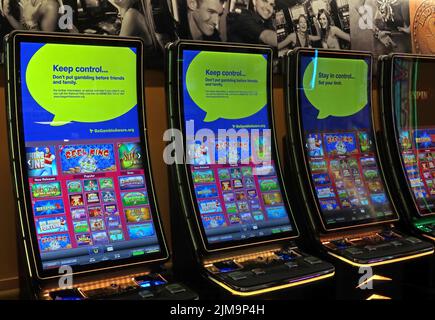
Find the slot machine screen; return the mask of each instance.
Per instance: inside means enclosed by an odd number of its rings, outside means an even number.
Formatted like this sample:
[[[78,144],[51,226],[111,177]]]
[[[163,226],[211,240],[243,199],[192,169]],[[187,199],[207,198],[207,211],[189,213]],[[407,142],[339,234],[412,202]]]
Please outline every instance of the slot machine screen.
[[[179,67],[182,93],[181,107],[182,113],[181,119],[185,134],[187,161],[186,170],[189,178],[197,220],[206,248],[213,249],[279,239],[295,235],[296,231],[282,186],[281,175],[276,162],[270,110],[270,85],[271,52],[267,49],[237,52],[225,52],[217,46],[209,49],[197,49],[194,45],[192,49],[186,48],[180,49],[182,62]]]
[[[398,141],[401,154],[401,161],[416,207],[421,215],[435,214],[435,114],[433,110],[435,99],[432,87],[435,80],[435,60],[431,58],[422,58],[394,56],[392,60],[391,85],[392,90],[391,94],[395,126],[396,141]]]
[[[69,265],[76,271],[88,270],[117,265],[126,265],[164,257],[166,250],[160,228],[150,179],[143,125],[143,117],[140,69],[142,48],[136,41],[120,44],[113,40],[102,45],[62,43],[47,37],[40,41],[31,39],[19,42],[16,49],[19,78],[17,117],[20,124],[19,133],[23,140],[20,147],[26,195],[28,199],[26,204],[34,250],[43,272],[54,273],[60,266]]]
[[[316,50],[302,51],[297,55],[297,85],[298,107],[302,129],[300,133],[304,149],[307,168],[309,172],[311,188],[316,200],[316,204],[326,230],[349,227],[364,224],[370,224],[396,218],[379,166],[377,150],[373,140],[374,136],[371,112],[371,55],[338,54],[322,52]]]

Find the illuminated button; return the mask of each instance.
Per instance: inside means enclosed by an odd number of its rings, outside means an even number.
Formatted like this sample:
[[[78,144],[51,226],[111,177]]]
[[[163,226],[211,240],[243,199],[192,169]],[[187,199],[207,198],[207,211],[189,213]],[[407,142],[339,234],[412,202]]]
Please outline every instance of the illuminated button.
[[[132,256],[136,256],[143,255],[145,253],[144,250],[136,250],[132,252]]]
[[[293,251],[289,250],[281,250],[283,251],[279,251],[275,252],[275,256],[276,255],[281,259],[285,261],[287,261],[295,259],[297,256]]]
[[[186,289],[182,286],[179,284],[171,284],[167,286],[166,285],[166,289],[172,294],[176,294],[181,293],[186,291]]]
[[[417,228],[424,232],[426,232],[430,233],[432,230],[431,228],[424,226],[417,226]]]
[[[334,240],[330,242],[332,243],[339,249],[345,249],[349,245],[345,239],[340,239],[338,240]]]

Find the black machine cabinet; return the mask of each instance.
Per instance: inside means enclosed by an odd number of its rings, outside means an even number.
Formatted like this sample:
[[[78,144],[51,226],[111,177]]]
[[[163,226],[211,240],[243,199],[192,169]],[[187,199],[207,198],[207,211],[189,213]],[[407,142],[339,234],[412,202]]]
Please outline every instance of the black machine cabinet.
[[[400,278],[401,272],[396,271],[408,260],[433,254],[432,245],[416,237],[408,235],[400,230],[399,217],[384,174],[373,123],[371,72],[372,55],[368,53],[359,52],[309,49],[299,49],[288,53],[286,62],[285,85],[288,135],[286,139],[288,167],[287,180],[297,185],[301,191],[298,201],[309,229],[313,234],[313,246],[328,256],[336,258],[343,271],[340,276],[355,273],[362,268],[371,268],[375,276],[381,268],[384,274],[397,274],[390,279]],[[351,282],[346,286],[338,286],[338,295],[345,298],[356,297],[367,297],[367,292],[358,291],[358,282],[354,287]],[[401,289],[395,288],[377,296],[401,296]],[[387,281],[394,285],[401,281]]]
[[[169,126],[172,130],[172,138],[168,138],[172,146],[184,145],[182,152],[174,153],[176,162],[170,165],[171,206],[174,254],[174,267],[181,274],[209,293],[210,297],[222,296],[231,297],[262,297],[266,294],[279,293],[287,289],[309,283],[331,277],[334,273],[333,266],[300,250],[296,244],[298,234],[287,199],[287,193],[283,187],[279,159],[276,153],[271,94],[271,62],[272,50],[264,46],[249,46],[238,44],[220,44],[205,42],[180,41],[167,46],[167,93]],[[250,162],[241,166],[239,162],[214,167],[208,156],[210,150],[215,148],[214,141],[206,147],[203,138],[192,147],[186,136],[179,139],[174,133],[180,132],[184,135],[188,131],[185,127],[189,119],[196,119],[195,126],[207,128],[228,128],[228,121],[234,121],[234,127],[248,123],[242,119],[257,116],[243,111],[242,100],[240,104],[222,102],[222,89],[246,95],[253,85],[248,81],[245,86],[235,84],[237,80],[245,76],[253,82],[262,81],[258,92],[258,99],[265,99],[258,113],[264,116],[252,122],[264,121],[271,130],[271,154],[274,165],[272,177],[252,174],[252,170],[263,168],[253,166]],[[216,104],[208,106],[199,98],[193,96],[204,88],[204,81],[221,83],[213,86],[208,93],[221,102],[228,115],[216,115],[218,108]],[[259,186],[254,185],[254,180],[265,185],[271,182],[274,195],[264,196]],[[214,214],[208,213],[208,197],[214,201],[212,206]],[[257,60],[258,64],[243,65],[244,59]],[[230,116],[231,109],[239,109],[240,116]],[[195,155],[194,162],[187,162],[189,152]],[[202,61],[204,69],[193,63],[195,59]],[[249,68],[260,68],[256,77]],[[301,298],[301,291],[294,291],[294,298]],[[221,288],[213,294],[211,288]],[[270,202],[268,197],[279,197]],[[204,115],[203,110],[208,109],[209,114]],[[209,280],[204,282],[199,275]],[[220,75],[225,81],[217,80]],[[191,76],[196,71],[197,78]],[[196,148],[203,148],[199,153]],[[250,101],[256,101],[249,96]]]
[[[415,233],[435,241],[435,207],[433,203],[431,170],[433,166],[431,162],[432,141],[431,136],[431,123],[435,124],[431,116],[432,112],[428,107],[432,100],[431,85],[433,78],[431,71],[435,65],[435,59],[431,56],[403,54],[390,54],[392,55],[379,57],[381,75],[380,88],[380,99],[382,126],[382,136],[385,148],[385,157],[388,162],[392,180],[400,208],[403,212],[408,225]]]
[[[379,97],[381,112],[381,121],[382,129],[379,134],[382,140],[385,151],[383,154],[386,162],[395,199],[403,217],[403,226],[414,235],[426,240],[435,241],[435,212],[434,199],[435,191],[432,182],[432,169],[434,165],[432,161],[432,128],[435,124],[432,107],[434,100],[432,90],[434,75],[435,60],[433,56],[406,54],[392,54],[379,57],[379,68],[381,75],[379,86]],[[431,287],[433,297],[435,284],[434,279],[434,260],[432,259],[430,273],[421,276],[421,287]],[[415,273],[410,270],[410,276],[415,278]]]
[[[17,209],[16,213],[20,267],[21,294],[23,298],[66,300],[101,299],[157,300],[166,299],[198,299],[197,294],[173,278],[168,260],[169,254],[160,221],[151,172],[146,132],[143,90],[143,45],[140,39],[112,37],[101,37],[23,32],[14,32],[6,38],[5,66],[7,86],[7,114],[9,146]],[[60,119],[52,107],[61,105],[74,111],[73,117],[82,114],[76,119]],[[99,104],[89,102],[89,90],[102,97]],[[103,61],[102,57],[116,53],[119,60]],[[114,114],[104,119],[104,108],[115,110]],[[131,104],[128,110],[118,111],[128,99]],[[115,96],[127,90],[126,100]],[[120,130],[104,127],[104,123],[110,123]],[[117,122],[125,113],[129,114],[122,123]],[[113,132],[132,132],[129,137]],[[103,92],[115,95],[109,100]],[[83,56],[81,62],[76,61],[79,54]],[[92,85],[86,87],[86,81],[92,81]],[[121,130],[130,126],[131,130]]]

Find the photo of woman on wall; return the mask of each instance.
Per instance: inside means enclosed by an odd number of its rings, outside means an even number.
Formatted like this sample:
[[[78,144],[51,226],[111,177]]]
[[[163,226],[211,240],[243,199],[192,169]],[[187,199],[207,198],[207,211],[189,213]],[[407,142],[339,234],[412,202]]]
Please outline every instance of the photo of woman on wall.
[[[324,9],[320,9],[317,16],[317,20],[320,26],[320,35],[322,46],[323,48],[336,49],[341,49],[339,40],[340,39],[346,42],[350,42],[350,35],[339,28],[333,25],[331,17],[328,11]]]
[[[168,0],[32,0],[0,0],[0,38],[14,30],[25,30],[51,32],[68,32],[97,35],[108,35],[128,37],[139,37],[143,39],[145,46],[146,66],[152,68],[161,68],[163,64],[163,50],[167,42],[175,39],[174,29],[171,25],[172,19],[169,9]],[[66,19],[71,23],[65,24]]]
[[[302,13],[298,18],[296,26],[297,30],[286,37],[283,41],[278,43],[278,50],[290,46],[291,48],[302,47],[306,47],[310,48],[313,47],[312,43],[320,40],[320,35],[311,35],[308,28],[308,21],[307,17]],[[317,33],[319,34],[320,30],[317,30]]]
[[[1,8],[2,14],[9,23],[12,29],[25,30],[37,30],[51,32],[58,31],[59,8],[62,4],[57,0],[21,0],[17,1],[13,0],[1,0]]]

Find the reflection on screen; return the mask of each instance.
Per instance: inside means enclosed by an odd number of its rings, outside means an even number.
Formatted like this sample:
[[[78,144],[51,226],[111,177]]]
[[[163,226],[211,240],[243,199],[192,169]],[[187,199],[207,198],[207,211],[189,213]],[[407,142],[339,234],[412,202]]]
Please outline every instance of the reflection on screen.
[[[314,190],[325,226],[335,228],[387,219],[392,217],[393,213],[378,167],[376,150],[373,143],[373,135],[371,119],[369,95],[370,85],[369,60],[316,57],[308,53],[303,53],[300,58],[299,69],[299,106],[302,114],[303,138],[311,177]]]
[[[397,138],[401,149],[402,161],[416,206],[421,214],[430,214],[435,213],[435,116],[433,110],[435,99],[432,88],[434,81],[435,61],[428,59],[418,59],[394,57],[393,62],[393,75],[392,92]]]
[[[138,119],[136,83],[136,49],[124,47],[105,47],[35,43],[22,43],[20,47],[22,83],[21,92],[22,96],[23,124],[28,181],[38,247],[44,270],[67,264],[71,266],[92,264],[108,260],[118,260],[155,253],[161,250],[153,222],[144,168]],[[115,55],[123,60],[113,59]],[[103,57],[110,56],[111,61]],[[79,51],[81,59],[77,59]]]
[[[271,156],[267,87],[268,66],[266,57],[260,54],[183,50],[183,96],[187,154],[190,159],[189,168],[193,185],[193,191],[198,213],[209,244],[266,237],[292,230],[273,160],[267,161]],[[232,129],[237,136],[232,137],[220,134],[221,130]]]

